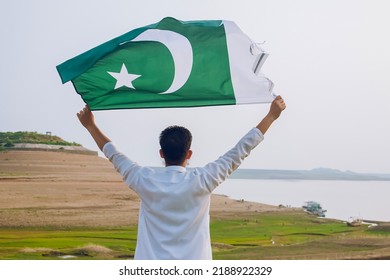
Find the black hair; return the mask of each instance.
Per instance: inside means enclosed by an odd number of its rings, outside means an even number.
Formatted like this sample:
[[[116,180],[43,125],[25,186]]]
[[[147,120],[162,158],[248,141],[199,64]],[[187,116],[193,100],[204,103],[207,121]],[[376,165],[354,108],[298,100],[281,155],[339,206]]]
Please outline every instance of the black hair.
[[[191,146],[192,136],[190,131],[184,127],[178,126],[170,126],[163,130],[160,135],[159,140],[160,145],[164,155],[165,160],[167,165],[181,165],[184,161],[189,150]]]

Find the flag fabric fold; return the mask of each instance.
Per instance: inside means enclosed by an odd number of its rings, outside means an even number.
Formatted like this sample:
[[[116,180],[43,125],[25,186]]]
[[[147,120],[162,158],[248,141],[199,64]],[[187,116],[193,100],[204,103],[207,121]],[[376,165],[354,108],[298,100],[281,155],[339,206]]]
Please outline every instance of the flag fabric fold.
[[[184,22],[171,18],[165,18],[159,22],[133,30],[98,46],[57,66],[63,84],[71,80],[76,91],[92,110],[143,108],[188,107],[256,103],[269,103],[275,98],[272,92],[273,83],[259,70],[268,55],[254,42],[243,33],[234,22],[217,20]]]

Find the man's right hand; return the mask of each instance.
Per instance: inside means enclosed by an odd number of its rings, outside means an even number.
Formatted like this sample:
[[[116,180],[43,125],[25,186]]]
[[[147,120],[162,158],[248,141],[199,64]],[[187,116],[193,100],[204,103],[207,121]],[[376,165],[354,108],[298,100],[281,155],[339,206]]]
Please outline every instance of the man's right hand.
[[[286,104],[281,96],[277,96],[274,100],[271,105],[268,113],[257,126],[257,128],[263,133],[261,134],[265,134],[274,121],[280,116],[282,111],[286,108]]]
[[[77,116],[80,122],[84,127],[88,129],[90,127],[95,125],[94,118],[94,116],[90,109],[88,105],[84,105],[86,106],[78,113],[77,112]]]
[[[275,98],[270,107],[270,109],[268,115],[274,120],[276,120],[280,116],[282,111],[286,108],[286,105],[282,97],[280,95]]]
[[[90,109],[88,105],[86,105],[77,115],[78,119],[79,119],[81,124],[86,128],[93,138],[100,149],[101,150],[103,150],[104,145],[108,142],[110,142],[110,139],[104,135],[96,125],[95,123],[94,116]]]

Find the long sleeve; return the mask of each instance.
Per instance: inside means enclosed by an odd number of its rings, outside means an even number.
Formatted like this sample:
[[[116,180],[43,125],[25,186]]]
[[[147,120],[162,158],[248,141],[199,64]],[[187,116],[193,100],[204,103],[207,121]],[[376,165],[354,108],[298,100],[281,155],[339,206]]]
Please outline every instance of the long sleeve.
[[[141,167],[118,151],[110,141],[103,148],[103,152],[122,176],[126,184],[138,193],[141,199],[139,217],[137,243],[135,259],[212,259],[212,253],[209,228],[209,212],[211,192],[236,169],[251,151],[255,147],[263,140],[263,134],[255,127],[248,133],[230,150],[217,160],[208,164],[204,168],[187,169],[181,166],[171,166],[155,171],[151,168]]]
[[[253,128],[231,149],[222,156],[215,161],[208,164],[202,168],[203,177],[208,188],[211,193],[219,184],[220,184],[235,170],[240,166],[243,161],[258,144],[264,139],[264,135],[256,128]]]
[[[134,189],[134,181],[136,177],[135,174],[142,168],[133,161],[123,154],[119,152],[112,142],[107,142],[103,148],[103,152],[107,158],[111,161],[115,168],[117,172],[121,174],[123,180],[129,187]]]

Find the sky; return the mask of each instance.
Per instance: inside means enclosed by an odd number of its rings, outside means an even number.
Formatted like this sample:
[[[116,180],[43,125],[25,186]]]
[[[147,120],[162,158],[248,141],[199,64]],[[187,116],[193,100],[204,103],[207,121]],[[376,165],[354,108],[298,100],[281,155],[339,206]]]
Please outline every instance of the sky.
[[[55,66],[102,43],[136,28],[157,22],[168,16],[183,20],[221,19],[234,21],[255,42],[265,42],[264,46],[270,54],[262,69],[263,73],[275,83],[274,91],[285,99],[287,108],[266,134],[265,139],[243,163],[242,168],[277,169],[290,169],[297,170],[324,167],[361,172],[390,173],[390,81],[388,77],[390,61],[390,47],[388,5],[386,0],[331,0],[323,1],[301,0],[290,1],[284,0],[204,0],[190,1],[176,0],[154,1],[103,0],[65,1],[35,0],[4,0],[0,12],[0,64],[0,131],[34,131],[42,133],[49,131],[69,141],[75,141],[90,149],[98,149],[87,132],[79,123],[76,114],[85,105],[70,83],[62,84]],[[173,124],[187,126],[193,135],[191,166],[201,166],[217,158],[230,148],[268,112],[269,104],[252,104],[250,105],[192,108],[119,110],[95,112],[95,119],[102,131],[128,156],[142,165],[163,166],[159,155],[158,135],[166,127]]]

